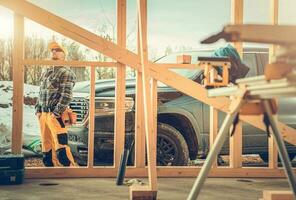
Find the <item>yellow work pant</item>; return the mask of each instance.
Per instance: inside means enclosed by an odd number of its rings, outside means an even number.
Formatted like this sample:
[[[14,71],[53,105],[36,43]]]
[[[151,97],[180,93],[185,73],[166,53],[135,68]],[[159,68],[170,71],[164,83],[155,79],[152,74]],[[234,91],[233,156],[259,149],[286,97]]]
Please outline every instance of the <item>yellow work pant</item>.
[[[44,165],[49,167],[56,166],[75,166],[74,158],[68,145],[68,140],[67,129],[63,120],[62,117],[56,118],[52,113],[48,112],[42,112],[39,118],[39,122],[41,135],[41,140],[43,156],[43,161]]]

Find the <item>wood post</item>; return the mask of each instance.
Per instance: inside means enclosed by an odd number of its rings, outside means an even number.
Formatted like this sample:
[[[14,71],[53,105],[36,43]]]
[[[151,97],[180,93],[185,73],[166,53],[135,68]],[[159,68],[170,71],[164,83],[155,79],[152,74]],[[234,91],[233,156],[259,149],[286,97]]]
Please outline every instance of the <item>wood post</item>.
[[[231,3],[231,23],[236,25],[241,24],[243,24],[243,20],[244,6],[244,0],[232,0]],[[243,49],[242,42],[236,42],[235,41],[234,46],[237,50],[241,57],[242,57]]]
[[[242,122],[241,122],[236,125],[236,130],[232,137],[230,137],[229,150],[230,148],[230,167],[236,168],[240,168],[242,165]],[[231,9],[231,18],[232,24],[243,24],[243,13],[244,5],[243,0],[232,0]],[[241,42],[237,42],[233,44],[242,58],[243,54],[243,47]]]
[[[91,67],[90,80],[90,88],[89,107],[89,125],[88,144],[88,168],[93,168],[94,164],[94,138],[95,120],[95,78],[96,80],[95,71],[95,67],[93,66]]]
[[[156,159],[156,150],[155,146],[156,141],[154,141],[153,130],[154,125],[155,121],[153,119],[153,114],[151,98],[151,86],[150,79],[151,77],[149,71],[148,53],[147,38],[146,18],[147,8],[147,4],[146,0],[138,0],[138,10],[140,29],[140,40],[141,54],[142,74],[143,80],[144,102],[144,110],[145,128],[147,147],[148,168],[149,180],[149,186],[152,191],[157,191],[157,182]]]
[[[158,101],[158,93],[157,80],[152,78],[151,81],[151,93],[152,111],[152,129],[151,138],[153,142],[151,148],[154,149],[155,149],[155,159],[154,157],[152,158],[156,160],[155,161],[155,165],[157,165],[157,119]]]
[[[274,139],[273,134],[271,134],[271,135],[268,139],[268,163],[269,167],[274,169],[278,167],[278,155],[277,146]],[[279,1],[277,0],[271,0],[271,23],[275,25],[279,24],[278,23],[278,11]],[[269,63],[271,63],[273,59],[273,57],[275,53],[276,45],[271,45],[269,48]]]
[[[213,145],[218,133],[218,110],[211,106],[210,107],[210,126],[209,143],[209,151],[210,149]],[[216,168],[217,168],[217,158],[214,163],[213,161],[213,166],[211,167]]]
[[[23,106],[24,84],[24,67],[22,61],[24,58],[24,17],[16,13],[14,15],[14,31],[13,50],[12,54],[13,66],[13,108],[12,119],[13,117],[12,124],[12,153],[16,154],[20,154],[22,150],[23,120]]]
[[[136,102],[135,109],[136,107],[135,116],[135,167],[139,168],[143,168],[145,167],[146,157],[145,133],[144,116],[144,112],[143,91],[143,83],[142,74],[143,73],[138,70],[136,72]],[[139,21],[139,17],[138,15],[137,32],[137,44],[138,54],[141,58],[140,36],[140,31],[139,27],[140,25]],[[145,17],[141,20],[146,20],[144,24],[146,24],[147,27],[147,13],[142,13],[143,17],[145,14]]]
[[[125,81],[126,73],[126,68],[124,64],[118,62],[118,66],[116,70],[116,83],[115,106],[115,114],[114,121],[115,119],[114,136],[114,165],[116,169],[119,165],[121,155],[124,150],[125,138],[125,89],[126,85]],[[117,44],[121,47],[126,48],[126,0],[117,0]]]

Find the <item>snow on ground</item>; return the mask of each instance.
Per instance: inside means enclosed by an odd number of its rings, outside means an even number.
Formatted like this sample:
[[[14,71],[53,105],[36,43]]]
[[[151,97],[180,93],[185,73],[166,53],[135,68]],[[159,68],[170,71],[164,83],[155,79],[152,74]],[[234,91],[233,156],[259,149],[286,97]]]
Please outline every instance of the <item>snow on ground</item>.
[[[8,143],[10,139],[11,135],[12,125],[12,105],[13,87],[13,83],[10,81],[0,81],[0,147]],[[24,105],[23,110],[23,127],[24,141],[28,140],[28,138],[39,138],[39,126],[38,121],[35,115],[35,110],[34,105]],[[35,86],[26,84],[24,86],[24,97],[29,97],[31,98],[38,97],[39,90],[39,86]]]

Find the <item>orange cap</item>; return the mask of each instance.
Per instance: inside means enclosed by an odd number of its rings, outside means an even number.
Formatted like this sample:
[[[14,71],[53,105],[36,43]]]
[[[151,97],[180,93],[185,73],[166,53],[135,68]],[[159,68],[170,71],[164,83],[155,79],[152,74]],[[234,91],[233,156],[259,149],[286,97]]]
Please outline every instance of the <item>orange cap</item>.
[[[56,42],[52,41],[54,42],[49,43],[48,47],[51,52],[53,48],[54,49],[58,48],[62,49],[62,50],[66,55],[66,52],[64,48]]]

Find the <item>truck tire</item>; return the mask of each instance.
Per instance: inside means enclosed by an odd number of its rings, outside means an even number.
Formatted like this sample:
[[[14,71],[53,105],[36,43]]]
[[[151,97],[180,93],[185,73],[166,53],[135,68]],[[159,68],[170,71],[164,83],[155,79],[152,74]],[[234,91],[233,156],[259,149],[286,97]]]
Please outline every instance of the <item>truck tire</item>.
[[[189,152],[187,144],[184,138],[178,130],[177,130],[173,127],[167,124],[162,123],[158,123],[157,146],[157,165],[160,166],[185,166],[188,164],[189,156]],[[134,151],[134,147],[133,145],[128,161],[128,165],[134,165],[135,154]],[[147,154],[146,156],[146,161],[147,159]],[[147,165],[147,160],[146,163]]]
[[[188,164],[189,156],[189,152],[187,144],[184,138],[180,132],[173,127],[167,124],[162,123],[158,123],[157,131],[157,164],[160,166],[185,166]]]

